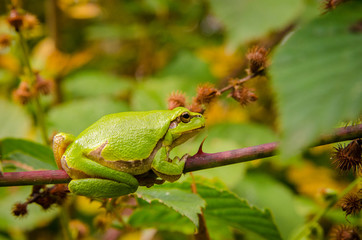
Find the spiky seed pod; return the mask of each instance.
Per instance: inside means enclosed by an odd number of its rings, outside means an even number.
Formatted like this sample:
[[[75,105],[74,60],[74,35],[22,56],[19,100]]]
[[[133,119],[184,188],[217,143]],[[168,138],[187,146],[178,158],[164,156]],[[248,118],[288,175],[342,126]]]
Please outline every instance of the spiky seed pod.
[[[248,104],[257,100],[258,98],[254,92],[253,93],[253,89],[250,89],[243,86],[235,86],[229,96],[233,98],[237,101],[243,106],[244,106]]]
[[[191,105],[188,106],[188,108],[190,111],[199,113],[203,114],[205,110],[200,103],[197,102],[196,97],[194,97],[192,101]]]
[[[355,193],[350,193],[341,199],[339,204],[346,215],[346,217],[349,215],[356,215],[361,211],[362,207],[362,198]]]
[[[208,83],[204,83],[206,84],[199,85],[197,89],[197,95],[195,101],[200,104],[209,104],[213,99],[219,95],[221,94],[219,92],[212,84]]]
[[[246,56],[249,62],[249,69],[247,69],[247,72],[249,75],[259,73],[263,70],[264,70],[267,65],[267,56],[268,52],[265,48],[256,46],[253,46],[249,51]]]
[[[16,203],[13,207],[12,212],[14,216],[18,216],[20,217],[24,216],[28,213],[27,208],[28,203],[27,202],[25,203]]]
[[[361,151],[362,153],[361,147],[362,141],[361,139],[357,139],[352,141],[346,146],[339,145],[335,147],[335,151],[332,155],[332,160],[333,160],[332,164],[336,166],[338,168],[341,173],[343,173],[347,172],[351,170],[356,173],[357,173],[362,166]]]
[[[168,109],[172,110],[173,109],[177,107],[185,107],[186,103],[186,99],[185,94],[180,91],[175,91],[177,92],[172,92],[168,99]]]
[[[357,229],[353,227],[342,225],[337,225],[339,226],[334,226],[331,230],[329,236],[330,236],[329,239],[332,240],[360,240],[359,234]]]

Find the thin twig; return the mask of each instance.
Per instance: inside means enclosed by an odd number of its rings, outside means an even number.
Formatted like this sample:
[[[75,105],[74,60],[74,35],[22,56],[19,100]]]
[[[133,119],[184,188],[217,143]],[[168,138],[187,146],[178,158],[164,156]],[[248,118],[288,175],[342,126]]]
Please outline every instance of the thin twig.
[[[184,173],[199,170],[222,166],[231,164],[244,162],[272,156],[277,153],[278,143],[274,142],[265,144],[223,152],[208,154],[210,153],[197,153],[196,155],[189,157],[185,165]],[[71,180],[64,170],[49,170],[47,171],[13,172],[4,172],[2,178],[0,175],[0,186],[34,185],[63,183],[67,183]],[[332,133],[321,137],[319,141],[311,146],[318,146],[343,141],[352,140],[358,138],[362,138],[362,124],[337,129]]]

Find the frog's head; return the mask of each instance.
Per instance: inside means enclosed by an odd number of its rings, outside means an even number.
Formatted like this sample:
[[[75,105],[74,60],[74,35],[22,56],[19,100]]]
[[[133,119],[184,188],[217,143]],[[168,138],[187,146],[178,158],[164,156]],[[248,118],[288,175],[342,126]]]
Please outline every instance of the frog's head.
[[[171,147],[177,146],[177,145],[181,144],[197,134],[199,131],[205,127],[205,119],[202,114],[189,111],[187,108],[178,107],[172,110],[173,113],[169,127],[167,132],[167,136],[171,142]]]

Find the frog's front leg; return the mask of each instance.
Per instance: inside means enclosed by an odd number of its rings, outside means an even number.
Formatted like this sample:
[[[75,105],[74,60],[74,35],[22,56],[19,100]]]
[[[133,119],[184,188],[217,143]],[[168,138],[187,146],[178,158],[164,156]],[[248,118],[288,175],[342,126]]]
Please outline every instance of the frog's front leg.
[[[156,154],[151,166],[153,171],[161,178],[164,180],[171,182],[178,180],[181,176],[183,172],[184,167],[186,160],[189,155],[185,154],[181,159],[179,157],[175,157],[171,162],[168,156],[168,148],[164,146],[160,148],[160,149]]]
[[[72,158],[64,159],[67,164],[63,164],[68,168],[68,172],[72,175],[72,169],[78,169],[74,171],[75,179],[72,179],[68,186],[70,191],[78,195],[81,195],[93,198],[108,198],[117,197],[125,195],[132,193],[136,191],[138,187],[138,181],[133,175],[106,167],[82,155],[82,156],[76,158]],[[83,174],[78,174],[80,168]],[[83,175],[81,179],[77,177]]]

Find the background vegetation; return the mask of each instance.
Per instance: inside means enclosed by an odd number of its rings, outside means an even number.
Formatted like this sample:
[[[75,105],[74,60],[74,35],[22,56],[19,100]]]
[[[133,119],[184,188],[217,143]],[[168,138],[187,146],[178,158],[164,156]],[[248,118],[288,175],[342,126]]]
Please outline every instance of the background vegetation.
[[[26,200],[32,191],[34,196],[51,190],[45,188],[17,187],[0,188],[0,239],[188,239],[198,230],[195,238],[204,239],[206,229],[212,239],[358,239],[358,228],[361,224],[361,192],[360,188],[361,142],[356,140],[346,149],[342,146],[330,145],[307,149],[320,135],[331,131],[335,127],[359,123],[358,118],[362,111],[362,3],[357,1],[278,0],[172,1],[165,0],[119,1],[55,0],[41,1],[1,1],[0,8],[0,155],[4,172],[57,169],[48,143],[56,132],[68,132],[76,135],[103,115],[114,112],[167,109],[169,96],[186,96],[186,101],[191,104],[201,83],[206,88],[220,89],[251,74],[250,58],[251,48],[256,45],[263,54],[269,53],[256,77],[240,85],[248,91],[240,99],[228,91],[202,107],[206,107],[207,129],[194,139],[176,149],[172,154],[196,153],[201,141],[207,136],[203,149],[207,153],[224,151],[277,141],[281,142],[280,155],[266,159],[193,172],[194,180],[188,174],[176,183],[140,189],[135,196],[128,196],[101,203],[83,197],[69,196],[57,206],[34,200],[38,205]],[[340,197],[351,190],[348,200]],[[196,183],[196,195],[190,189]],[[349,160],[351,150],[355,160]]]

